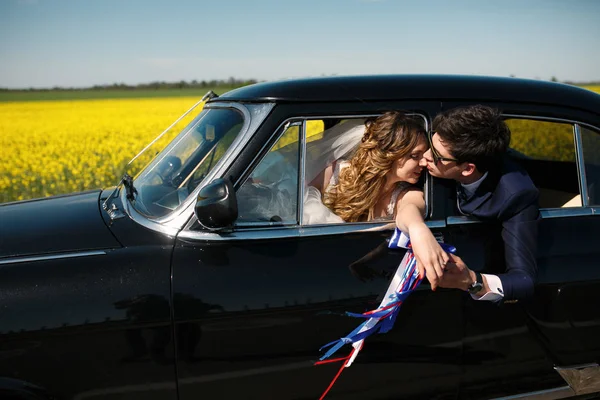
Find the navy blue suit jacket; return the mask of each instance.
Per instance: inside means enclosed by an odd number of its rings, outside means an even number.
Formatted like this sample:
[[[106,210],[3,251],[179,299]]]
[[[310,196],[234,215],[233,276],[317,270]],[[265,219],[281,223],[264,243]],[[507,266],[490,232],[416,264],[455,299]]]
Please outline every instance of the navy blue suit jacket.
[[[504,294],[504,300],[523,299],[532,296],[537,275],[536,253],[537,248],[539,213],[538,199],[539,193],[526,171],[505,156],[501,168],[494,171],[490,170],[487,176],[473,194],[467,198],[459,199],[460,210],[467,215],[472,215],[483,220],[496,220],[502,222],[502,231],[501,235],[504,242],[504,249],[506,272],[498,275],[502,283]]]

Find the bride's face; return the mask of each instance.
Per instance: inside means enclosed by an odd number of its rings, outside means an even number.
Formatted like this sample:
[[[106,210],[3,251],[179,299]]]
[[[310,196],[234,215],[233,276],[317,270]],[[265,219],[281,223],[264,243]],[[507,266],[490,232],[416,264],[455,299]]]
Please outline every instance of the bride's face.
[[[393,183],[403,181],[408,182],[412,184],[416,184],[420,178],[424,168],[421,164],[420,166],[423,155],[428,148],[426,138],[422,136],[415,148],[406,156],[395,161],[386,176],[388,183]]]

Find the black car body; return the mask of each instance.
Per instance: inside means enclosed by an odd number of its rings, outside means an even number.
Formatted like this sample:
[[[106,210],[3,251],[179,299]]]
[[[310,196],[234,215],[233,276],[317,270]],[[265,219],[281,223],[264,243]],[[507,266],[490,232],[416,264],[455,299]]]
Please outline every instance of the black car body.
[[[380,76],[323,78],[256,84],[209,99],[199,117],[135,179],[112,189],[0,205],[0,398],[37,399],[77,399],[318,398],[340,367],[335,364],[314,366],[321,346],[346,334],[356,327],[356,320],[334,315],[346,311],[361,312],[373,306],[389,282],[383,277],[363,282],[355,277],[357,260],[368,258],[391,234],[383,222],[308,225],[303,223],[302,204],[310,128],[319,132],[346,119],[374,117],[388,110],[404,110],[422,116],[428,128],[435,114],[460,105],[483,104],[500,108],[513,131],[512,154],[525,167],[540,190],[541,223],[538,260],[539,274],[534,299],[528,302],[479,303],[460,290],[430,290],[426,281],[407,299],[391,332],[371,337],[355,363],[341,375],[327,398],[420,398],[424,399],[561,398],[600,390],[600,94],[562,84],[511,78],[444,76]],[[497,225],[459,215],[453,183],[428,177],[424,181],[427,204],[427,224],[441,240],[453,244],[472,269],[491,272],[504,271]],[[265,161],[274,149],[286,148],[298,175],[283,186],[266,177],[275,167]],[[379,271],[394,270],[402,255],[391,251],[362,264]],[[274,216],[255,211],[268,200],[287,210]]]

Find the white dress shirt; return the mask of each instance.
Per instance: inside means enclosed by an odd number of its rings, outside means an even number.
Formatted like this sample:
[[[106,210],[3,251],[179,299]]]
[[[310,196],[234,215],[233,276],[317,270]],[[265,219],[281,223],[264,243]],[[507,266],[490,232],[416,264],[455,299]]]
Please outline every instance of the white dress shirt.
[[[482,296],[479,296],[471,294],[471,297],[476,300],[490,301],[495,302],[502,300],[504,296],[503,291],[503,287],[500,279],[498,276],[490,274],[481,274],[485,277],[490,290]],[[462,189],[465,194],[468,197],[475,193],[476,190],[486,177],[487,177],[488,173],[486,171],[481,178],[474,182],[469,184],[461,184]]]

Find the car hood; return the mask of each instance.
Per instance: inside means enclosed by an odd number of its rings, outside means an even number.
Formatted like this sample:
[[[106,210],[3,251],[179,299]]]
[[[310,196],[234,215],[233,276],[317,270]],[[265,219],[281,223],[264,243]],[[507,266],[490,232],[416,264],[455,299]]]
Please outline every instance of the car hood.
[[[80,251],[112,248],[121,246],[102,220],[99,205],[99,198],[101,191],[94,191],[27,201],[17,202],[0,205],[0,258]]]

